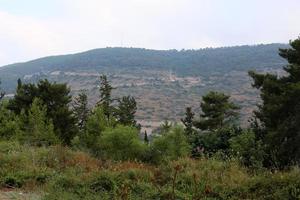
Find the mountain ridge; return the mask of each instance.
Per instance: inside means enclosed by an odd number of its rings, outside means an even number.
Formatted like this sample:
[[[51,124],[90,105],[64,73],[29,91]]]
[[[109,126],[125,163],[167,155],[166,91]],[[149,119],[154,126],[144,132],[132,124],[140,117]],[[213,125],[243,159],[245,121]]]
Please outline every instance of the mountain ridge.
[[[111,49],[125,49],[142,50],[151,51],[164,52],[173,51],[177,52],[186,51],[196,51],[209,50],[228,49],[232,48],[249,47],[266,46],[273,45],[284,46],[288,46],[288,44],[282,43],[267,43],[265,44],[261,43],[263,44],[258,44],[246,45],[248,44],[242,45],[227,46],[215,47],[207,47],[196,49],[184,49],[184,48],[180,50],[178,49],[168,49],[164,50],[158,49],[145,48],[139,47],[110,47],[96,48],[84,51],[77,52],[75,53],[61,54],[45,56],[34,59],[31,59],[26,61],[18,62],[7,64],[0,66],[0,69],[3,68],[14,66],[36,61],[49,58],[53,58],[65,56],[74,56],[82,54],[89,53],[100,50]]]

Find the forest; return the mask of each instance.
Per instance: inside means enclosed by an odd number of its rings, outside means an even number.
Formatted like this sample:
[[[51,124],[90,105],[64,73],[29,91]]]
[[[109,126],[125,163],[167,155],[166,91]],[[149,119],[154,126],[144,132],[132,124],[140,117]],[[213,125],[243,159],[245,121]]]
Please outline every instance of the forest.
[[[285,75],[281,76],[269,73],[264,74],[253,71],[249,71],[253,87],[260,93],[260,99],[247,128],[241,127],[239,119],[239,106],[232,101],[229,94],[217,91],[209,91],[199,99],[200,113],[188,106],[185,110],[185,115],[178,124],[166,120],[152,135],[141,131],[141,126],[136,120],[137,102],[133,96],[112,97],[112,91],[116,89],[111,84],[107,76],[102,74],[99,78],[99,98],[97,104],[92,107],[88,106],[88,97],[84,90],[73,98],[67,84],[52,82],[46,79],[33,83],[25,83],[19,78],[13,98],[5,98],[5,90],[0,89],[0,195],[11,195],[22,192],[23,199],[38,199],[53,200],[68,199],[72,200],[81,199],[190,199],[194,200],[207,199],[300,199],[300,125],[300,37],[290,42],[289,46],[279,49],[279,54],[288,64],[283,68]],[[188,73],[195,73],[187,68]]]

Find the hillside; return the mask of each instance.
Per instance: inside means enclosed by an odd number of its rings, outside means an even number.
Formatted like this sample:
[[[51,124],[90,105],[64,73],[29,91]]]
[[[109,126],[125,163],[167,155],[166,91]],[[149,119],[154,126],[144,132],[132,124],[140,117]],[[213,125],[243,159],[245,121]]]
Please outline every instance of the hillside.
[[[250,69],[280,73],[280,69],[286,62],[278,56],[278,49],[288,47],[284,44],[271,44],[267,45],[244,46],[217,48],[209,48],[197,50],[168,50],[164,51],[133,48],[108,48],[96,49],[81,53],[66,55],[45,57],[27,62],[4,66],[0,68],[0,77],[4,89],[9,93],[13,93],[18,77],[26,81],[36,81],[42,78],[47,78],[53,81],[62,82],[67,82],[75,93],[83,89],[88,91],[92,105],[98,98],[97,87],[99,74],[105,73],[118,89],[114,91],[115,96],[130,94],[136,97],[139,107],[137,118],[145,124],[152,126],[165,119],[174,120],[179,120],[183,113],[186,106],[192,106],[197,110],[199,103],[200,97],[209,90],[220,90],[230,94],[243,108],[241,118],[245,121],[256,102],[256,93],[251,87],[247,73]]]

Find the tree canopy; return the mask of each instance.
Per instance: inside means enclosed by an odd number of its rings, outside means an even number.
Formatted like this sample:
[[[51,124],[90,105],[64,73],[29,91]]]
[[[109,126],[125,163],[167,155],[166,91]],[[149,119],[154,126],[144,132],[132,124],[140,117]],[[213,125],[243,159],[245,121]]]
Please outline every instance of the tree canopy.
[[[29,83],[23,84],[19,79],[15,97],[9,101],[8,108],[13,111],[17,114],[21,114],[21,111],[28,112],[35,98],[39,98],[43,103],[46,107],[47,117],[52,120],[54,126],[54,130],[57,136],[62,140],[64,144],[70,144],[71,140],[76,133],[77,129],[75,125],[76,120],[73,115],[69,105],[72,99],[70,94],[70,90],[66,84],[51,83],[47,80],[41,80],[36,84]]]
[[[291,48],[285,49],[280,49],[280,55],[290,63],[284,68],[286,74],[285,76],[279,77],[273,74],[259,74],[252,71],[248,73],[254,80],[253,86],[260,90],[262,102],[258,107],[258,109],[255,113],[255,118],[259,122],[258,124],[257,137],[260,137],[267,146],[267,151],[270,156],[269,160],[272,162],[268,164],[283,166],[300,162],[300,81],[300,38],[290,42]]]

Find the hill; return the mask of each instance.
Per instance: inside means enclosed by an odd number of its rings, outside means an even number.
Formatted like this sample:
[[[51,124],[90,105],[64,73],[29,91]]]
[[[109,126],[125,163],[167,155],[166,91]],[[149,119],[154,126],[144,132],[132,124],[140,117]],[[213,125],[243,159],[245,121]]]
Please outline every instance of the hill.
[[[267,45],[243,46],[216,48],[208,48],[196,50],[154,50],[134,48],[107,48],[97,49],[75,54],[46,57],[23,63],[18,63],[1,67],[0,74],[4,89],[9,93],[13,93],[18,77],[26,81],[34,82],[44,77],[56,82],[67,82],[75,93],[83,89],[87,90],[90,95],[90,102],[94,103],[98,96],[97,92],[98,76],[103,73],[108,75],[114,86],[118,87],[114,95],[130,94],[136,97],[139,105],[138,119],[151,126],[165,119],[179,120],[183,114],[185,106],[192,106],[197,110],[199,103],[200,97],[209,90],[220,90],[230,94],[243,108],[242,112],[244,120],[257,101],[255,91],[251,88],[249,79],[247,75],[247,70],[268,71],[280,73],[280,68],[287,63],[278,56],[278,49],[289,47],[285,44],[269,44]]]

